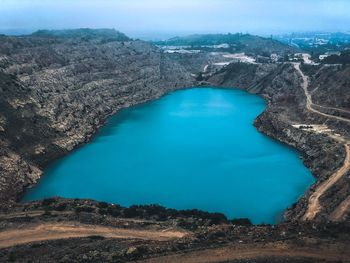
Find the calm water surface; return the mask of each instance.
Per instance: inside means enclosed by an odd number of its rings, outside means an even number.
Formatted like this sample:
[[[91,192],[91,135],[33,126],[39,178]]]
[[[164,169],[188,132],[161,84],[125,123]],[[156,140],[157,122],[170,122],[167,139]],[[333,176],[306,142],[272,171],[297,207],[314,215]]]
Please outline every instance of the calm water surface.
[[[283,211],[297,200],[314,181],[308,169],[304,167],[296,151],[258,132],[253,125],[253,120],[265,109],[265,103],[262,99],[239,90],[233,90],[210,88],[195,88],[172,93],[158,100],[126,109],[113,116],[93,141],[52,164],[37,185],[26,193],[24,201],[40,199],[55,196],[75,198],[88,198],[120,204],[126,206],[134,204],[160,204],[170,208],[185,209],[196,208],[209,211],[222,212],[230,218],[247,217],[255,223],[275,223]]]

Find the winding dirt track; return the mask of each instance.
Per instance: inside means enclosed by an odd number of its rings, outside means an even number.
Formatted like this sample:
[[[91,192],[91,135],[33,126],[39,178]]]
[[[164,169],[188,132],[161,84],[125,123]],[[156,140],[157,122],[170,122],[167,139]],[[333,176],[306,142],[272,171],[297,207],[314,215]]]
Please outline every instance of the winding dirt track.
[[[333,185],[342,177],[345,175],[350,168],[350,146],[345,144],[346,152],[346,158],[342,167],[338,170],[327,180],[318,186],[313,194],[309,197],[308,209],[303,218],[305,220],[310,220],[314,219],[316,215],[320,212],[322,208],[319,202],[320,197]],[[336,210],[338,211],[334,215],[329,218],[336,221],[343,216],[344,213],[347,212],[347,208],[348,204],[346,203],[350,201],[348,197],[344,202],[347,204],[340,205]]]
[[[348,110],[343,109],[339,108],[330,107],[326,106],[316,105],[317,107],[325,109],[333,110],[344,113],[349,114],[350,114],[350,111]]]
[[[162,263],[166,262],[179,263],[205,263],[226,262],[234,260],[254,259],[270,257],[308,258],[316,260],[323,260],[347,262],[346,260],[349,260],[350,254],[349,252],[343,253],[338,253],[340,252],[327,249],[299,248],[284,248],[274,244],[274,247],[251,248],[252,247],[244,248],[240,248],[228,246],[221,248],[210,249],[191,252],[183,254],[179,254],[164,256],[143,261],[136,261],[140,263]]]
[[[331,137],[339,142],[344,144],[346,155],[343,165],[333,174],[326,181],[321,184],[316,188],[314,193],[310,196],[308,204],[308,208],[306,212],[303,217],[303,220],[310,220],[314,219],[316,215],[320,212],[322,208],[319,201],[320,197],[332,186],[350,170],[350,142],[345,138],[335,134],[331,134],[330,137]],[[295,63],[294,66],[301,76],[303,80],[302,85],[306,98],[306,107],[309,111],[323,116],[329,118],[345,122],[350,123],[350,119],[345,118],[324,113],[317,110],[312,107],[315,106],[322,108],[328,108],[314,104],[313,104],[311,95],[308,90],[309,82],[308,77],[304,75],[300,68],[300,63]],[[330,216],[330,220],[336,221],[340,220],[344,215],[350,208],[350,196],[340,204]],[[334,108],[330,108],[336,110],[343,111],[342,109]]]
[[[165,241],[183,237],[189,233],[183,231],[169,230],[144,230],[130,229],[116,228],[103,226],[91,225],[69,222],[63,223],[43,223],[39,225],[29,225],[22,229],[16,229],[1,231],[0,234],[0,248],[4,248],[27,243],[59,239],[84,237],[93,236],[102,236],[106,238],[131,239]]]
[[[306,97],[306,109],[310,111],[323,116],[329,118],[345,122],[350,123],[350,119],[344,118],[345,117],[336,116],[329,114],[324,113],[317,110],[312,107],[314,105],[321,108],[328,108],[328,107],[318,105],[313,103],[311,95],[308,90],[309,81],[307,76],[301,71],[300,67],[300,63],[294,63],[294,66],[295,68],[299,73],[302,77],[303,80],[302,87],[304,91],[304,93]],[[335,107],[330,108],[330,106],[329,109],[344,111],[343,109],[333,108]]]

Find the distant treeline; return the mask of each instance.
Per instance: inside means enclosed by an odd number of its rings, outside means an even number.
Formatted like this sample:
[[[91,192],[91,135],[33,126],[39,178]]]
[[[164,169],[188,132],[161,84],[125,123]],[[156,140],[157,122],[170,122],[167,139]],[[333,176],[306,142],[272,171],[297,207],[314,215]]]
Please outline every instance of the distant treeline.
[[[35,37],[50,38],[63,38],[67,39],[72,38],[77,38],[85,40],[98,39],[107,39],[111,41],[130,41],[130,38],[124,34],[114,29],[99,29],[79,28],[81,29],[59,30],[38,30],[30,35]]]
[[[327,57],[322,60],[322,63],[327,64],[350,64],[350,50],[348,50],[343,52],[339,55],[331,55]]]

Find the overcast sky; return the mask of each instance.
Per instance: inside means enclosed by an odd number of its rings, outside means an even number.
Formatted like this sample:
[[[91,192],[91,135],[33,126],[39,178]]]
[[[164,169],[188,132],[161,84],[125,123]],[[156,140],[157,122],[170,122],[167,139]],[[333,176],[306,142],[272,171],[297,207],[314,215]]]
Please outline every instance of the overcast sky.
[[[56,29],[86,27],[99,28],[115,28],[128,34],[134,36],[155,32],[160,32],[172,34],[180,33],[209,32],[235,32],[268,33],[323,30],[324,31],[350,31],[350,0],[172,0],[41,0],[0,0],[0,31],[11,29]]]

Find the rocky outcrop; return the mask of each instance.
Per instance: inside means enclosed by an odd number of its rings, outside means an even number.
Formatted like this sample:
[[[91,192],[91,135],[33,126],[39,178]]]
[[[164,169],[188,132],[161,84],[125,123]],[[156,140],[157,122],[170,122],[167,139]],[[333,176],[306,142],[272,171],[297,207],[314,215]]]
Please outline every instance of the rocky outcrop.
[[[114,38],[111,32],[82,31],[72,32],[49,31],[39,32],[27,37],[0,37],[0,141],[1,145],[0,166],[1,177],[0,186],[0,203],[17,199],[25,186],[32,184],[39,178],[43,167],[49,162],[87,141],[96,131],[108,116],[125,107],[159,97],[172,90],[193,85],[193,77],[179,64],[165,55],[161,50],[146,42],[130,40],[116,32]]]

